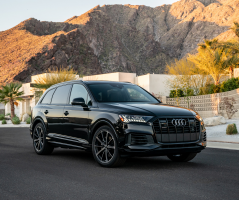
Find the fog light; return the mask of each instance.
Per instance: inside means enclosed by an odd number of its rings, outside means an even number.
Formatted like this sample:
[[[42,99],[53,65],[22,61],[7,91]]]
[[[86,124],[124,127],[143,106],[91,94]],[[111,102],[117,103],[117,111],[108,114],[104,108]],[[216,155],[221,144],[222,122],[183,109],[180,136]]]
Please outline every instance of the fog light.
[[[200,145],[206,147],[207,146],[207,142],[201,142]]]

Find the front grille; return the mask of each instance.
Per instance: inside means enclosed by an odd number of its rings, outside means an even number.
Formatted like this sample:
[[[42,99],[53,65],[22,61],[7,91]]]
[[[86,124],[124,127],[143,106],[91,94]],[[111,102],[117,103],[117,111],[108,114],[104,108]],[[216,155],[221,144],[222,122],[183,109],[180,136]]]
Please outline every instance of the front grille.
[[[134,145],[142,145],[147,144],[151,143],[150,144],[154,143],[152,135],[138,134],[130,134],[131,138],[131,144]]]
[[[183,118],[177,117],[175,118],[160,118],[154,121],[153,124],[154,131],[156,135],[157,141],[160,143],[172,143],[189,142],[193,142],[198,140],[199,139],[200,131],[200,122],[194,118]],[[181,119],[185,120],[186,124],[187,125],[180,126],[176,126],[172,124],[172,119]]]

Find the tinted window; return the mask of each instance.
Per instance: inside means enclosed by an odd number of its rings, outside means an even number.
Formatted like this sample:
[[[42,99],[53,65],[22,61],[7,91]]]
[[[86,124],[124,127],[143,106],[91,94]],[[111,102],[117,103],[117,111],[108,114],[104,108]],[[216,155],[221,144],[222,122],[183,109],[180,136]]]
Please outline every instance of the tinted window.
[[[66,104],[67,102],[68,97],[71,86],[72,85],[64,85],[66,86],[61,86],[57,88],[52,98],[52,100],[51,104]]]
[[[53,92],[54,94],[55,89],[53,89],[49,91],[48,90],[47,94],[46,94],[41,102],[43,104],[50,104],[52,98]]]
[[[138,86],[129,84],[113,83],[100,83],[98,84],[89,84],[89,88],[96,99],[101,102],[145,102],[160,103],[154,97]]]
[[[86,104],[89,105],[91,105],[91,99],[90,99],[87,91],[83,85],[78,84],[74,84],[72,88],[70,99],[70,100],[69,104],[70,103],[72,102],[74,98],[82,98],[84,99]]]

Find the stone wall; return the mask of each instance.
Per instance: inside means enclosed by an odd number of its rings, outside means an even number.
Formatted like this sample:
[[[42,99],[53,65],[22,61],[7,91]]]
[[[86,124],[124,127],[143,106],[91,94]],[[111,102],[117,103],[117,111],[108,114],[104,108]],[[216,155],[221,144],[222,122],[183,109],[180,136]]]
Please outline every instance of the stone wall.
[[[226,97],[233,97],[236,101],[235,105],[234,103],[235,108],[239,110],[239,93],[239,89],[235,89],[237,90],[228,91],[228,92],[219,93],[208,95],[193,96],[176,98],[163,98],[163,103],[166,103],[170,105],[177,105],[181,107],[191,108],[198,112],[201,116],[203,118],[213,117],[213,116],[217,115],[221,115],[227,118],[227,115],[224,107],[223,98]],[[234,118],[238,118],[239,116],[239,111],[238,112],[237,111],[233,117]]]

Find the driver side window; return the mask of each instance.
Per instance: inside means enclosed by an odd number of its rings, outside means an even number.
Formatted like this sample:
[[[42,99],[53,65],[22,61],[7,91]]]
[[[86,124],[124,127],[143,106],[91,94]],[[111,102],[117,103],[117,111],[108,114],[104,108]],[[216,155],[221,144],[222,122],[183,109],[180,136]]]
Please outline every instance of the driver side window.
[[[72,89],[70,97],[70,102],[68,103],[72,104],[70,103],[74,100],[72,99],[79,98],[83,98],[85,101],[86,105],[90,106],[92,105],[91,100],[89,96],[87,91],[83,85],[78,84],[74,84],[72,88]]]

